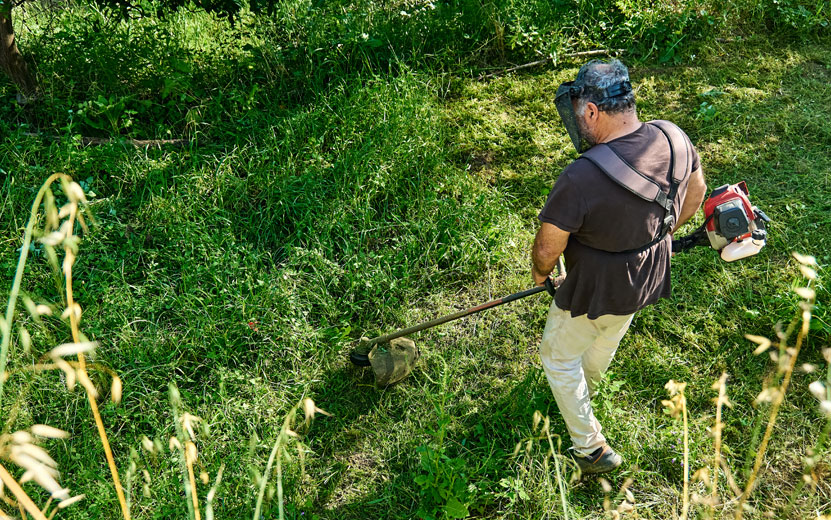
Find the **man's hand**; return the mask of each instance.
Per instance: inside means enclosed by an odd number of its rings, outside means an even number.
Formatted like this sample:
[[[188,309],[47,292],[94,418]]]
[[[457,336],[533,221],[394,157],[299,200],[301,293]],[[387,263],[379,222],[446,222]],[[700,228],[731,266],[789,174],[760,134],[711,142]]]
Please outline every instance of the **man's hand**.
[[[546,279],[552,272],[557,265],[560,257],[566,247],[570,233],[559,228],[552,224],[543,222],[537,233],[535,239],[532,251],[532,276],[536,285],[543,285]],[[556,287],[560,284],[565,277],[561,271],[554,281]]]
[[[538,272],[535,268],[532,268],[532,275],[535,285],[539,286],[544,284],[546,279],[551,275]]]

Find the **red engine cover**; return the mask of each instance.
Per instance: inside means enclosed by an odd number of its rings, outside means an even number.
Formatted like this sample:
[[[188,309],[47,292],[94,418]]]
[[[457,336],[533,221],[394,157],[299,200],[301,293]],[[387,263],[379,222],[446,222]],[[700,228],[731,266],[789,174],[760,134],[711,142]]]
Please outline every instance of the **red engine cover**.
[[[744,181],[731,185],[725,185],[714,190],[710,197],[705,201],[704,210],[705,218],[708,220],[706,228],[708,232],[715,232],[715,221],[711,217],[717,207],[724,203],[737,198],[742,200],[742,206],[749,221],[753,221],[755,217],[753,209],[748,197],[749,193],[746,185]],[[737,239],[744,239],[752,234],[748,232]]]

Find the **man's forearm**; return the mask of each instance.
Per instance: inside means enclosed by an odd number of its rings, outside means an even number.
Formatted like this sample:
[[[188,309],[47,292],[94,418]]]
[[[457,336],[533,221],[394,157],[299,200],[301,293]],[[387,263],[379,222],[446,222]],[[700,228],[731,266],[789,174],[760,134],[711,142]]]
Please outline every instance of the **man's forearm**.
[[[532,259],[532,276],[537,284],[543,283],[557,265],[560,256],[566,248],[568,241],[569,233],[558,228],[551,224],[543,223],[537,233],[534,242],[531,255]]]
[[[532,252],[532,270],[535,277],[539,276],[546,277],[552,272],[557,265],[557,263],[562,251],[544,250],[540,250],[535,247]]]

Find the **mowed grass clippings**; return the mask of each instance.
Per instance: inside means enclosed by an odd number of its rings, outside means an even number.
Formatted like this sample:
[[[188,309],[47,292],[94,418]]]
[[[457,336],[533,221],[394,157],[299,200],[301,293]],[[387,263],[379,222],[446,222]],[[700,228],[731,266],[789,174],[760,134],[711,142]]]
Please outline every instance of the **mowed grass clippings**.
[[[199,462],[211,475],[227,464],[213,507],[221,518],[247,518],[253,511],[257,493],[251,468],[261,472],[287,412],[305,395],[334,416],[319,419],[306,437],[305,473],[296,458],[282,467],[289,518],[413,518],[430,490],[422,476],[456,475],[469,514],[482,518],[560,517],[555,488],[542,477],[542,447],[514,459],[515,444],[530,435],[535,409],[550,417],[552,434],[567,436],[535,353],[549,301],[544,295],[416,335],[424,357],[409,380],[385,390],[374,389],[370,373],[352,367],[345,357],[360,336],[382,333],[525,288],[530,284],[528,252],[537,223],[535,217],[560,169],[575,157],[551,102],[557,85],[575,74],[577,63],[483,82],[445,79],[405,69],[392,76],[353,77],[331,85],[302,105],[282,106],[255,92],[247,109],[238,98],[226,118],[207,121],[213,141],[177,149],[135,149],[118,142],[91,148],[25,136],[29,129],[6,126],[0,146],[0,248],[1,279],[11,280],[21,228],[34,192],[49,172],[62,171],[83,182],[98,222],[84,239],[74,272],[76,300],[84,305],[84,331],[100,343],[96,357],[124,380],[123,404],[100,406],[120,466],[145,435],[166,445],[175,428],[165,394],[171,380],[179,386],[183,406],[211,427],[199,450]],[[802,283],[790,250],[815,255],[822,266],[829,262],[829,87],[831,51],[826,44],[775,45],[758,40],[709,49],[687,66],[632,67],[642,119],[669,118],[687,130],[699,150],[709,187],[746,180],[753,200],[773,219],[768,247],[756,257],[728,265],[704,248],[673,259],[674,297],[639,313],[615,360],[595,407],[609,439],[625,459],[625,469],[609,478],[616,491],[629,476],[640,518],[666,519],[680,510],[683,474],[680,426],[661,410],[667,380],[687,381],[692,469],[708,464],[712,455],[713,382],[728,371],[727,391],[735,408],[726,410],[723,455],[741,485],[750,467],[767,409],[750,406],[773,366],[767,357],[755,357],[744,333],[772,336],[776,322],[790,320],[799,299],[790,289]],[[68,394],[57,377],[34,380],[18,420],[61,426],[73,436],[52,452],[74,492],[86,494],[85,502],[60,513],[63,518],[116,518],[118,507],[82,393]],[[802,474],[802,458],[823,424],[807,385],[817,377],[797,372],[783,409],[748,519],[783,506]],[[133,489],[134,518],[170,518],[186,514],[176,461],[169,456],[144,461],[152,476],[149,498]],[[815,325],[803,349],[804,361],[825,367],[819,347],[829,343],[828,292],[819,272]],[[591,479],[567,487],[568,512],[574,518],[602,518],[603,489]],[[37,301],[49,301],[57,292],[41,252],[35,248],[24,288]],[[806,517],[829,501],[827,478],[814,491],[806,490],[794,509]],[[44,335],[33,335],[35,353],[47,348]],[[275,500],[264,504],[265,517],[277,517]],[[440,453],[433,467],[423,454]],[[15,363],[31,362],[17,349]],[[24,382],[10,380],[7,395]],[[211,487],[196,483],[201,497]]]

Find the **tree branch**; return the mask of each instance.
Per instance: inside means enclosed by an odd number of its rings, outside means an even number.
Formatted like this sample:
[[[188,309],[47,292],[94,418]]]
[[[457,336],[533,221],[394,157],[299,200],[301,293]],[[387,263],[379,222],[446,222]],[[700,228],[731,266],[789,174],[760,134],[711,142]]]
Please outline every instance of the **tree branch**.
[[[625,51],[621,49],[601,49],[597,50],[585,51],[564,54],[508,68],[485,75],[480,75],[477,79],[481,81],[519,70],[530,68],[552,62],[559,58],[567,58],[582,57],[602,55],[619,55]]]

